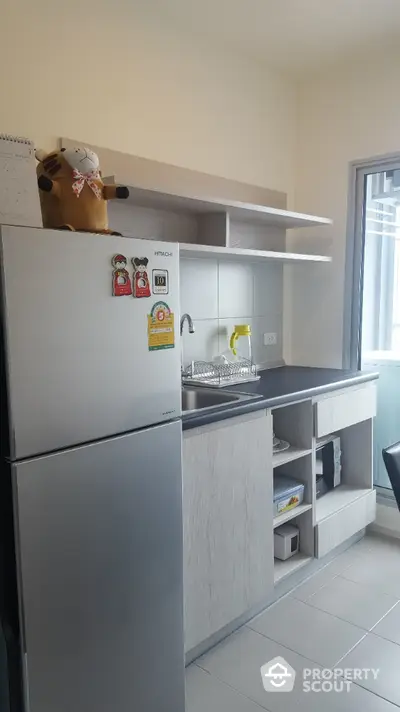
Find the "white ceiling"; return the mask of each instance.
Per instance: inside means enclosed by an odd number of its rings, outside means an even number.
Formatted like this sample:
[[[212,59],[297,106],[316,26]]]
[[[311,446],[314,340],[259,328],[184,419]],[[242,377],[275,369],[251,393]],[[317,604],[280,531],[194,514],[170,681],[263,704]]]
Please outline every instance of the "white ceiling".
[[[374,55],[389,47],[400,46],[400,0],[149,0],[148,9],[153,3],[164,14],[168,14],[175,24],[206,35],[219,44],[229,45],[237,50],[298,77],[320,70],[348,57],[364,55],[371,51]]]

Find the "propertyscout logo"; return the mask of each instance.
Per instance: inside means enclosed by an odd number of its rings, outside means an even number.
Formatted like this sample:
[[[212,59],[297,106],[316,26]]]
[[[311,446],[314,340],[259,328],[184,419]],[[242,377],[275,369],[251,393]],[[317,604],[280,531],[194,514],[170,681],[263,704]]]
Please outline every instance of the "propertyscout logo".
[[[344,668],[325,669],[317,668],[304,668],[301,673],[301,690],[306,693],[311,692],[320,692],[324,693],[335,692],[350,692],[352,682],[358,682],[369,679],[377,679],[379,675],[379,669],[369,668],[358,669]],[[284,658],[276,657],[261,667],[262,684],[266,692],[292,692],[296,681],[296,672]]]
[[[291,692],[294,687],[296,677],[296,673],[292,667],[282,657],[278,657],[261,667],[261,673],[264,689],[268,692]]]

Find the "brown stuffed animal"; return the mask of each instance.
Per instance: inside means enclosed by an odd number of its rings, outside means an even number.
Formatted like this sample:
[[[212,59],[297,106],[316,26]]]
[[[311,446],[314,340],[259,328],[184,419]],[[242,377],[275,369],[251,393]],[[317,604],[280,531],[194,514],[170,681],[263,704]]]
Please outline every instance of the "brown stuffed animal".
[[[129,192],[128,188],[123,186],[105,185],[101,179],[98,156],[88,148],[75,148],[67,149],[63,148],[59,151],[48,154],[42,151],[36,151],[36,157],[39,162],[37,167],[38,181],[44,227],[112,234],[118,234],[108,229],[107,200],[119,198],[124,199],[128,198]]]

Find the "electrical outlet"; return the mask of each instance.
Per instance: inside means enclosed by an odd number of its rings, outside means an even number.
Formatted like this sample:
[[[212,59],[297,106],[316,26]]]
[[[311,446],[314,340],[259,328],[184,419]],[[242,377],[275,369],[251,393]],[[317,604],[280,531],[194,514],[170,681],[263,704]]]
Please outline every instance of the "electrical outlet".
[[[264,333],[264,345],[268,346],[269,345],[276,345],[277,343],[277,334],[275,333]]]

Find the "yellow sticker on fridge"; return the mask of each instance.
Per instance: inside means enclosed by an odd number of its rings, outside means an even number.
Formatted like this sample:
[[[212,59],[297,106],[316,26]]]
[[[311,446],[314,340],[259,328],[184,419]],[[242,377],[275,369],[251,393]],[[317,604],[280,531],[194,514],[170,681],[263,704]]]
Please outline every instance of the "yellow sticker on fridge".
[[[151,312],[148,316],[148,347],[149,351],[174,348],[175,344],[174,331],[174,315],[170,310],[166,302],[160,301],[153,305]]]

